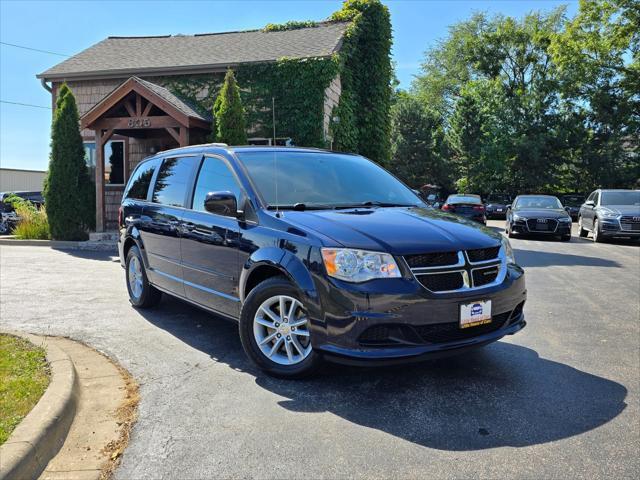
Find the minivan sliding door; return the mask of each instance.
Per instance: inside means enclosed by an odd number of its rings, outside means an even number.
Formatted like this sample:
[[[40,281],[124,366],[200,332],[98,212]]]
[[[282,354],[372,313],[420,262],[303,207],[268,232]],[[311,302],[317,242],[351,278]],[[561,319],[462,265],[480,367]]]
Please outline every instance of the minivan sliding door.
[[[174,158],[165,158],[156,175],[150,202],[144,206],[143,214],[145,220],[140,227],[140,235],[146,252],[149,265],[147,273],[152,283],[163,289],[180,296],[185,296],[182,278],[183,274],[180,256],[180,245],[181,223],[184,212],[184,207],[188,191],[192,181],[196,165],[200,157],[189,156]]]

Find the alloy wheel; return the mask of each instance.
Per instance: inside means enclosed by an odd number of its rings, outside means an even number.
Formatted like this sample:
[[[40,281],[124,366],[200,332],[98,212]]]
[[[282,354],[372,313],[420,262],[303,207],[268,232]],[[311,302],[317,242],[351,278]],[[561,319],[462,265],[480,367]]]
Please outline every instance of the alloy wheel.
[[[143,290],[143,278],[142,267],[140,261],[135,255],[130,258],[128,269],[128,280],[131,293],[136,300],[140,298],[142,294]]]
[[[254,317],[253,326],[254,337],[259,348],[263,355],[274,362],[283,365],[294,365],[306,360],[312,349],[308,327],[308,319],[305,309],[301,302],[292,297],[284,295],[278,295],[268,299],[260,305]]]

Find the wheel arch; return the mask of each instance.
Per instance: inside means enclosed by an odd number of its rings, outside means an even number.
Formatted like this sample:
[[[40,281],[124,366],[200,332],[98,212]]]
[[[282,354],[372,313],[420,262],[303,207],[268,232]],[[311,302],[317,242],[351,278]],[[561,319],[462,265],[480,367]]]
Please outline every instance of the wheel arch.
[[[239,287],[239,299],[243,302],[253,288],[266,279],[277,276],[283,276],[293,283],[306,303],[316,303],[318,297],[313,279],[310,272],[301,260],[291,252],[279,248],[271,247],[258,250],[252,254],[245,264],[240,274]]]

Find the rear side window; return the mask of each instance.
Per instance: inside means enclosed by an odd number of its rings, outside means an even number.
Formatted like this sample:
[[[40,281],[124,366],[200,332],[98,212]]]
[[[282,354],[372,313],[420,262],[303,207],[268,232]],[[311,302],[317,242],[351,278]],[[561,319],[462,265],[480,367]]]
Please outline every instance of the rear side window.
[[[204,202],[206,195],[211,192],[229,191],[235,195],[238,203],[240,203],[241,190],[233,173],[225,162],[221,159],[213,157],[205,157],[202,164],[198,177],[194,193],[192,208],[198,211],[205,211]]]
[[[189,185],[193,169],[198,159],[195,157],[180,157],[164,159],[157,176],[152,197],[152,202],[170,206],[184,207],[185,198]]]
[[[153,174],[159,163],[158,159],[145,162],[139,165],[134,172],[130,179],[125,193],[124,198],[136,199],[141,200],[146,200],[153,175]]]

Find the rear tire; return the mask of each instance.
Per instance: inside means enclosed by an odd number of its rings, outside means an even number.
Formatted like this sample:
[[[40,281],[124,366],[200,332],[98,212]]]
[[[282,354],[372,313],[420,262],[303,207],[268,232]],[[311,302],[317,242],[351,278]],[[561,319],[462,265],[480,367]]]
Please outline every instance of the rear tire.
[[[579,235],[579,237],[584,238],[586,238],[588,235],[588,231],[583,228],[582,225],[582,217],[578,217]]]
[[[141,254],[138,247],[134,246],[128,251],[125,264],[126,268],[126,281],[130,302],[134,307],[142,309],[149,308],[158,304],[161,298],[162,292],[157,289],[149,283]]]
[[[242,346],[250,360],[259,368],[272,376],[291,379],[307,377],[315,372],[322,363],[322,356],[312,349],[307,312],[294,285],[284,277],[272,277],[260,283],[249,293],[243,305],[240,317],[239,330]]]

